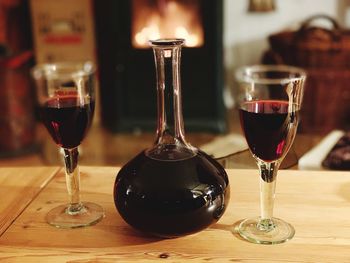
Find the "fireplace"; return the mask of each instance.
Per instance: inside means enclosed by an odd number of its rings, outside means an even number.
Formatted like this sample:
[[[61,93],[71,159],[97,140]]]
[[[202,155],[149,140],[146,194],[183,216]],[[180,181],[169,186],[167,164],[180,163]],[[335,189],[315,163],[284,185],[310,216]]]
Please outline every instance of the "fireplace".
[[[199,131],[222,132],[226,129],[225,109],[223,99],[222,25],[223,21],[222,10],[222,0],[131,0],[127,1],[117,0],[109,0],[99,1],[95,0],[95,6],[96,28],[99,71],[100,77],[100,89],[102,121],[105,126],[113,131],[151,130],[155,128],[156,118],[156,95],[155,70],[153,54],[148,44],[148,39],[167,38],[186,38],[186,46],[182,49],[181,77],[183,100],[183,109],[186,131]]]

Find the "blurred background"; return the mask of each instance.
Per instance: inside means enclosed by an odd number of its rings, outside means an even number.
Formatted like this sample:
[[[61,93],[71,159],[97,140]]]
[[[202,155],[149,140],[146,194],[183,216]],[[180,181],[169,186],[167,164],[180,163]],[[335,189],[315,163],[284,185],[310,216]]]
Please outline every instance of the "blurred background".
[[[296,149],[296,159],[316,144],[322,136],[335,129],[348,129],[350,91],[347,85],[350,76],[348,55],[350,34],[347,30],[350,26],[350,1],[344,0],[175,0],[101,0],[0,0],[0,165],[55,165],[61,163],[58,150],[39,122],[36,111],[35,92],[29,70],[37,63],[92,60],[98,67],[97,105],[93,126],[81,147],[81,165],[121,165],[153,143],[156,117],[155,73],[153,56],[147,40],[163,37],[185,38],[187,44],[183,50],[181,69],[183,96],[183,109],[187,139],[195,146],[202,147],[218,158],[244,151],[246,146],[241,134],[234,101],[234,72],[239,66],[263,63],[289,64],[305,68],[309,76],[305,93],[302,117]],[[236,160],[244,160],[247,156],[243,155]]]

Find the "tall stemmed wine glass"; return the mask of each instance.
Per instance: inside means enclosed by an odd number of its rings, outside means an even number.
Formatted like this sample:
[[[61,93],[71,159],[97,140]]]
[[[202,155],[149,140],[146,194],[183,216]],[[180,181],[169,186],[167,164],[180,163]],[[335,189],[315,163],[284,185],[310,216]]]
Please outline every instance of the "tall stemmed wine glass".
[[[36,84],[36,90],[40,116],[41,120],[56,144],[63,149],[65,166],[66,182],[69,198],[69,205],[61,205],[53,209],[47,214],[46,219],[48,223],[54,226],[64,228],[73,228],[86,226],[94,224],[101,220],[104,215],[104,211],[102,207],[96,204],[88,202],[81,202],[80,197],[80,176],[78,164],[78,147],[86,135],[92,122],[94,110],[95,96],[94,90],[95,80],[95,68],[93,64],[89,62],[81,63],[67,63],[44,64],[38,65],[33,69],[32,74]]]
[[[260,217],[243,220],[238,227],[238,233],[245,239],[253,243],[266,244],[275,244],[284,242],[290,239],[294,236],[295,232],[294,228],[288,223],[280,219],[273,217],[273,207],[275,195],[275,189],[277,172],[281,163],[291,146],[295,137],[299,119],[299,112],[301,105],[303,93],[303,86],[305,81],[306,75],[303,70],[293,67],[281,65],[257,65],[253,66],[240,68],[236,73],[236,77],[238,85],[237,99],[238,103],[240,120],[242,129],[250,150],[259,168],[260,176],[260,204],[261,212]]]

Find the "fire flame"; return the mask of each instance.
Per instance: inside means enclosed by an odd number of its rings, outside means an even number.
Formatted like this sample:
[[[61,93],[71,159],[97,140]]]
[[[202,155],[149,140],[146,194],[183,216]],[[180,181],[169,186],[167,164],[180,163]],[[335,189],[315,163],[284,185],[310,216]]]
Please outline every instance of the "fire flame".
[[[163,5],[151,8],[145,1],[135,0],[133,2],[133,23],[132,28],[133,32],[132,43],[135,48],[145,48],[149,47],[148,41],[163,38],[185,38],[187,47],[199,47],[203,45],[204,40],[202,27],[199,14],[198,5],[190,5],[178,3],[173,0],[167,1],[161,1]],[[141,7],[140,2],[144,2],[146,6]]]

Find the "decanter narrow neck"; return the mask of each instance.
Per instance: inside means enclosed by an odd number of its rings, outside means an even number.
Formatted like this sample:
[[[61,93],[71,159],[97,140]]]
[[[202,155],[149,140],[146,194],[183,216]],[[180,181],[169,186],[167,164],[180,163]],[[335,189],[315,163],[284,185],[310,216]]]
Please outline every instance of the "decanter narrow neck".
[[[173,40],[175,41],[156,42],[152,42],[152,45],[154,53],[156,67],[157,85],[157,135],[156,144],[167,144],[180,145],[182,144],[187,145],[185,138],[182,111],[181,89],[180,76],[181,47],[184,42],[180,40]]]

